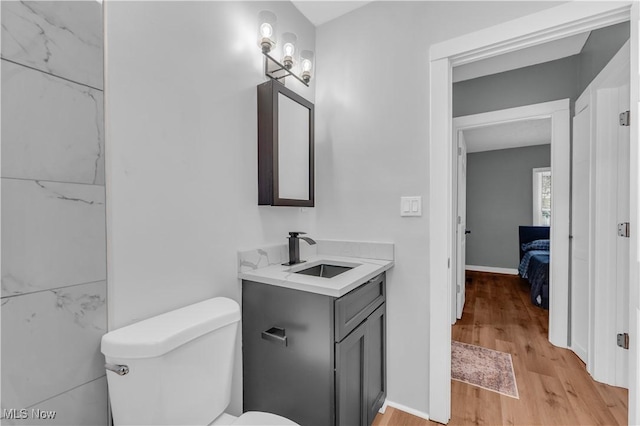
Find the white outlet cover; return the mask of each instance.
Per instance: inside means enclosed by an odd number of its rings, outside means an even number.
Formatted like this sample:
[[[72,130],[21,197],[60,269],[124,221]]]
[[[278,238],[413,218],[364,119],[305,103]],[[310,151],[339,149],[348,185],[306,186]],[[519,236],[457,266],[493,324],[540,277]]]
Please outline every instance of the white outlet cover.
[[[401,196],[401,216],[422,216],[422,196]]]

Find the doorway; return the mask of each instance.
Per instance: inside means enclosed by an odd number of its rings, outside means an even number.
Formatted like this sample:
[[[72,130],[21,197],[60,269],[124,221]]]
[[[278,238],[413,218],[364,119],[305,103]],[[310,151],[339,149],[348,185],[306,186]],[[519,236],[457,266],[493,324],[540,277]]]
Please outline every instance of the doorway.
[[[605,3],[576,4],[572,2],[495,27],[435,45],[431,47],[430,86],[431,105],[430,114],[430,266],[430,361],[429,396],[430,418],[445,423],[450,419],[450,349],[448,343],[451,339],[450,320],[450,296],[452,247],[451,240],[453,225],[451,220],[452,202],[452,158],[450,145],[452,128],[451,85],[451,70],[454,65],[466,63],[535,45],[609,25],[629,20],[632,8],[631,4]],[[632,336],[636,331],[638,306],[637,275],[638,263],[637,236],[631,235],[630,300],[630,322]],[[639,6],[633,3],[631,50],[636,57],[632,62],[632,115],[637,109],[638,94],[637,47]],[[637,215],[637,149],[634,142],[638,137],[638,129],[632,128],[631,156],[631,220],[635,220]],[[640,417],[635,405],[637,376],[635,348],[632,344],[630,356],[630,395],[629,420],[632,424],[640,421]],[[447,176],[448,185],[441,185],[442,176]]]
[[[522,123],[534,120],[550,120],[551,172],[554,182],[551,193],[551,202],[554,212],[551,218],[551,253],[549,323],[549,339],[555,346],[568,347],[568,335],[569,313],[567,308],[569,301],[568,270],[569,260],[568,238],[569,234],[570,152],[570,99],[562,100],[461,117],[453,118],[453,134],[458,135],[463,131],[507,124]],[[456,275],[452,281],[457,284],[453,287],[458,294],[452,301],[452,311],[462,313],[462,307],[457,303],[465,297],[459,295],[464,289],[464,268],[461,264],[465,259],[455,255],[456,267],[452,273]],[[458,249],[466,237],[458,231],[454,237],[453,243]],[[453,222],[459,222],[454,217],[459,216],[458,197],[453,197]],[[452,162],[454,176],[458,176],[457,165],[459,161]],[[458,184],[451,189],[458,194]],[[521,223],[522,226],[530,223]],[[456,183],[459,179],[453,179]]]

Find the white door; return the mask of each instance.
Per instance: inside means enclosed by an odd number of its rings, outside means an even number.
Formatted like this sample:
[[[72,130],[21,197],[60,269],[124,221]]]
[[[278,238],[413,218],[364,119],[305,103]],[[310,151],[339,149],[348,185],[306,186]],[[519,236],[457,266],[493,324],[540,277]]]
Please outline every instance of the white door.
[[[572,190],[572,219],[571,232],[572,238],[571,269],[571,348],[584,362],[588,364],[589,326],[589,294],[590,290],[589,281],[590,277],[589,270],[590,266],[589,257],[590,231],[589,227],[590,201],[590,108],[588,104],[583,110],[577,113],[573,120]]]
[[[638,283],[640,268],[640,256],[638,232],[639,198],[640,191],[639,180],[639,170],[640,163],[638,146],[640,123],[637,119],[631,122],[630,153],[630,216],[631,228],[636,230],[631,232],[630,245],[630,257],[629,320],[630,348],[628,357],[629,379],[629,396],[628,405],[629,409],[628,424],[640,424],[640,397],[638,388],[640,368],[640,352],[638,348],[638,337],[640,337],[640,294]],[[640,70],[638,54],[640,47],[640,6],[639,2],[633,2],[631,12],[631,38],[630,85],[631,91],[630,108],[632,116],[639,117],[640,105]]]
[[[466,251],[466,183],[467,173],[466,169],[467,161],[467,149],[463,132],[459,130],[458,135],[458,162],[457,185],[457,247],[456,300],[456,315],[459,320],[462,316],[465,300],[465,281]]]
[[[630,217],[630,127],[618,125],[618,142],[617,169],[618,176],[617,193],[617,214],[617,223],[630,223]],[[630,292],[629,279],[630,242],[628,237],[618,237],[616,250],[617,254],[617,265],[616,269],[618,272],[616,282],[617,294],[616,330],[620,333],[629,333],[629,306],[628,301]],[[617,346],[616,359],[616,383],[620,386],[629,387],[628,361],[628,350]],[[629,85],[624,85],[618,88],[618,99],[619,103],[618,110],[621,113],[630,109],[630,90]]]
[[[629,387],[628,351],[616,345],[615,335],[629,331],[629,301],[630,296],[629,275],[630,238],[619,235],[619,224],[630,223],[630,126],[621,126],[619,120],[620,113],[629,109],[629,94],[628,75],[621,72],[602,84],[603,88],[596,90],[593,105],[595,116],[595,190],[593,262],[593,328],[593,342],[590,346],[589,370],[595,380],[616,386]]]
[[[640,381],[640,352],[638,348],[638,338],[640,334],[640,294],[638,282],[640,271],[640,240],[637,232],[632,232],[630,240],[630,262],[629,333],[631,338],[629,356],[629,398],[628,405],[629,409],[628,424],[640,424],[640,398],[638,385]],[[631,45],[630,80],[631,92],[630,109],[633,116],[638,117],[640,109],[640,69],[638,54],[640,47],[640,6],[639,2],[633,2],[631,12],[631,36],[630,41]],[[637,119],[631,123],[630,162],[630,215],[632,228],[637,228],[639,223],[638,219],[640,199],[639,170],[640,162],[638,145],[640,125]]]

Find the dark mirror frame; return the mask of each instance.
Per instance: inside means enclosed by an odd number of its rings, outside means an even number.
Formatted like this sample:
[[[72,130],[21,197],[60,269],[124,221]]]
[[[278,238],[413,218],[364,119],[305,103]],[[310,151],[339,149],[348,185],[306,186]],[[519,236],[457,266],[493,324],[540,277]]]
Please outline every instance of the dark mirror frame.
[[[258,205],[309,207],[314,207],[314,104],[305,99],[275,80],[271,80],[257,86],[258,104]],[[278,142],[279,138],[278,119],[278,103],[279,93],[309,110],[309,133],[308,137],[309,149],[308,169],[309,173],[309,199],[288,199],[279,197]]]

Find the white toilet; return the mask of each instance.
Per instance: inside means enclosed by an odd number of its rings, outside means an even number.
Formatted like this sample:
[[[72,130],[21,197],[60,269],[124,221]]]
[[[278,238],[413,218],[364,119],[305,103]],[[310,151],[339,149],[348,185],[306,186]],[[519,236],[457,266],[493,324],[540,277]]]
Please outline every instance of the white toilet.
[[[211,299],[154,317],[107,333],[102,339],[101,350],[106,359],[107,377],[114,425],[297,425],[290,420],[273,414],[261,412],[247,412],[236,418],[224,412],[230,401],[232,372],[236,334],[241,315],[238,303],[230,299],[220,297]]]

